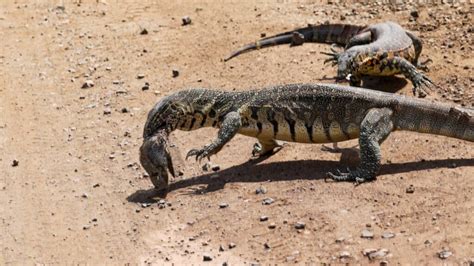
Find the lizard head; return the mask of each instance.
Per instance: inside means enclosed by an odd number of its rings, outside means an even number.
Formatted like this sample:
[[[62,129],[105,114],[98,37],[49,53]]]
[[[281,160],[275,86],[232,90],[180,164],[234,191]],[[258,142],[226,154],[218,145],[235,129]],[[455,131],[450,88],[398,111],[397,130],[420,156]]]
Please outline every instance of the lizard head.
[[[337,79],[340,80],[346,80],[348,75],[353,73],[355,69],[354,68],[354,60],[357,54],[353,51],[346,51],[344,52],[339,54],[338,59],[338,64],[337,62],[338,67],[337,74]]]
[[[141,164],[148,174],[156,189],[165,189],[168,184],[168,171],[175,177],[172,159],[169,150],[169,135],[177,126],[183,116],[183,110],[178,104],[180,101],[177,94],[174,94],[163,98],[155,105],[149,113],[144,129],[143,136],[144,141],[140,149],[140,162]]]
[[[141,164],[148,174],[152,182],[156,189],[160,190],[166,188],[168,184],[168,170],[174,178],[175,174],[172,161],[168,148],[169,143],[168,136],[167,132],[164,130],[160,130],[152,136],[144,139],[144,141],[140,149],[140,162]]]

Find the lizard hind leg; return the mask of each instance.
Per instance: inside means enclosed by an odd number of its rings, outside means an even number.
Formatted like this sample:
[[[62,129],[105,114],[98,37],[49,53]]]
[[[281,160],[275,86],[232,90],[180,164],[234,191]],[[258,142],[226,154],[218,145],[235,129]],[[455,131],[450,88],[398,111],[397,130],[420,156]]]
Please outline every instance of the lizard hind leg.
[[[372,108],[367,114],[361,124],[359,140],[361,164],[354,170],[345,173],[338,171],[335,173],[328,173],[328,176],[335,181],[354,181],[357,183],[361,183],[374,180],[380,168],[381,163],[380,144],[386,139],[393,129],[394,127],[392,119],[392,110],[385,108]]]
[[[252,156],[256,157],[259,156],[269,156],[273,154],[276,148],[282,148],[283,146],[273,139],[261,139],[259,138],[257,143],[254,144],[252,152]]]

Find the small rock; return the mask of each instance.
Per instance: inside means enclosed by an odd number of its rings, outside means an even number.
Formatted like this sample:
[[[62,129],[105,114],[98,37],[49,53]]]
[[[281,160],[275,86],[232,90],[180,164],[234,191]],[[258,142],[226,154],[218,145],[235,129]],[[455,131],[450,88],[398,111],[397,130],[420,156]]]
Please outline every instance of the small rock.
[[[382,234],[382,238],[387,239],[394,238],[395,236],[395,234],[390,232],[386,232]]]
[[[413,185],[409,185],[406,189],[406,193],[412,194],[413,192],[414,194],[415,189]]]
[[[295,229],[304,229],[305,227],[305,223],[303,222],[297,222],[295,225]]]
[[[128,113],[129,112],[128,108],[124,107],[121,109],[122,114],[123,113]]]
[[[269,244],[268,243],[264,243],[264,248],[266,249],[270,249],[271,248]]]
[[[225,251],[224,247],[221,245],[219,247],[219,252],[221,252]]]
[[[361,234],[361,237],[364,238],[369,239],[373,239],[374,235],[375,234],[371,231],[367,229],[364,229]]]
[[[140,31],[140,35],[147,35],[148,34],[148,30],[145,28],[144,28]]]
[[[179,76],[180,72],[178,70],[174,69],[172,71],[172,77],[175,78]]]
[[[191,24],[192,21],[190,17],[189,16],[186,16],[182,17],[182,24],[183,26]]]
[[[150,86],[151,85],[147,82],[144,83],[146,84],[142,87],[142,91],[149,90]]]
[[[340,258],[349,258],[350,257],[350,253],[347,251],[342,251],[339,255]]]
[[[92,80],[86,80],[81,87],[83,89],[90,88],[94,87],[95,84],[94,83]]]
[[[334,241],[337,243],[341,243],[346,239],[343,237],[339,237],[341,238],[338,238]]]
[[[441,259],[446,259],[454,254],[450,251],[446,249],[441,250],[443,251],[438,252],[438,257]]]
[[[385,260],[380,262],[380,266],[388,266],[388,261]]]
[[[228,263],[227,262],[223,262],[222,265],[223,266],[228,266]]]
[[[256,193],[257,195],[260,194],[265,194],[267,193],[267,189],[264,187],[262,186],[256,189]]]
[[[15,159],[12,161],[11,167],[12,166],[13,167],[17,167],[19,165],[19,161]]]
[[[88,198],[88,194],[86,193],[84,193],[80,196],[83,198]]]
[[[84,225],[83,228],[83,230],[87,230],[90,229],[91,226],[89,225]]]
[[[268,226],[269,229],[275,229],[276,228],[276,224],[274,223],[270,223]]]
[[[157,204],[159,209],[161,209],[165,208],[167,204],[166,205],[166,200],[162,199],[160,199]]]
[[[103,113],[104,115],[108,115],[111,114],[111,109],[109,108],[105,108],[107,109],[104,109]]]
[[[209,254],[204,254],[203,257],[203,261],[212,261],[212,256]]]
[[[228,246],[230,250],[231,249],[232,249],[236,247],[236,244],[232,242],[231,243],[230,242]]]
[[[140,73],[137,75],[137,79],[142,79],[146,76],[142,73]]]
[[[374,249],[365,249],[363,252],[363,254],[369,258],[370,260],[377,259],[382,259],[386,256],[388,255],[388,249],[385,249],[383,248],[378,250]]]
[[[227,208],[229,205],[230,204],[224,202],[219,204],[219,208],[224,209],[222,208]]]
[[[273,203],[274,201],[274,199],[270,198],[265,198],[262,202],[263,205],[269,205]]]
[[[268,221],[268,216],[261,216],[260,219],[261,222],[266,221]]]
[[[413,10],[410,12],[410,16],[416,19],[419,17],[419,12],[417,10]]]

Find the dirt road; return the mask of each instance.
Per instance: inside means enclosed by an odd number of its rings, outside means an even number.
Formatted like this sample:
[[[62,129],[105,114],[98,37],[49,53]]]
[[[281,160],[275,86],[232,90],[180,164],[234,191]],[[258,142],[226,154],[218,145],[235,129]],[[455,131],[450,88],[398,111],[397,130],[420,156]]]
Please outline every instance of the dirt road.
[[[473,4],[422,6],[320,4],[302,0],[295,4],[284,1],[176,1],[98,1],[57,3],[62,1],[1,1],[0,6],[0,144],[0,197],[1,205],[0,264],[153,263],[204,263],[204,256],[210,256],[210,264],[293,263],[410,263],[472,263],[474,256],[474,147],[471,143],[443,137],[402,132],[394,132],[383,145],[383,164],[378,181],[356,187],[352,184],[324,182],[325,172],[341,167],[340,155],[321,151],[321,146],[289,143],[276,155],[261,162],[249,161],[253,139],[241,136],[235,138],[211,161],[221,167],[220,171],[203,172],[202,165],[190,160],[183,167],[184,175],[175,180],[166,198],[160,202],[138,161],[138,149],[147,112],[160,98],[182,88],[197,87],[231,90],[241,90],[285,83],[314,82],[334,75],[335,69],[323,64],[328,45],[310,44],[292,48],[285,46],[267,49],[244,55],[228,62],[222,60],[230,51],[257,38],[312,23],[328,21],[363,24],[393,19],[423,38],[425,46],[422,57],[433,59],[428,75],[441,86],[428,97],[474,107],[473,68]],[[215,130],[206,129],[193,132],[176,132],[174,139],[183,158],[188,150],[205,144],[216,134]],[[371,87],[409,95],[412,86],[401,78],[372,81]],[[191,16],[191,25],[181,26],[182,16]],[[437,253],[443,250],[450,257],[443,261]],[[340,145],[348,149],[358,142],[352,141]],[[362,252],[375,249],[371,260]],[[262,204],[268,197],[274,200],[270,205]],[[178,70],[179,76],[173,77],[172,70]]]

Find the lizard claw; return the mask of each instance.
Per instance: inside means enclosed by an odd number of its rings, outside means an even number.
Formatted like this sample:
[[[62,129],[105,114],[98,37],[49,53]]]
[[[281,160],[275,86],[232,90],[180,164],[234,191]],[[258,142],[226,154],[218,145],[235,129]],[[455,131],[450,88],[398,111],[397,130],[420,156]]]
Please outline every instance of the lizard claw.
[[[186,160],[190,157],[195,156],[196,160],[196,161],[201,162],[201,160],[204,158],[208,158],[206,159],[210,160],[210,156],[216,153],[217,152],[212,144],[208,144],[210,145],[207,145],[201,149],[192,149],[188,152],[186,156]]]
[[[432,88],[433,87],[437,87],[433,82],[433,81],[426,76],[420,73],[417,73],[413,78],[412,80],[413,84],[413,93],[415,96],[418,92],[418,97],[423,98],[430,94],[429,92]]]

